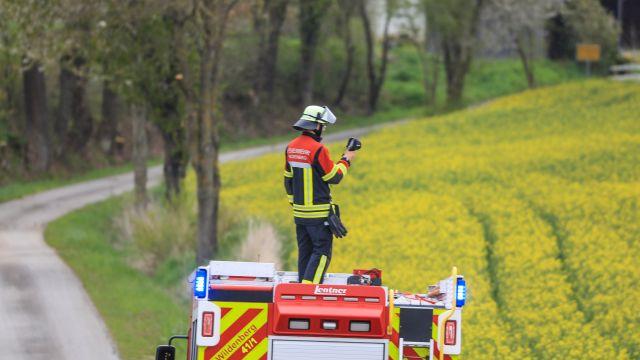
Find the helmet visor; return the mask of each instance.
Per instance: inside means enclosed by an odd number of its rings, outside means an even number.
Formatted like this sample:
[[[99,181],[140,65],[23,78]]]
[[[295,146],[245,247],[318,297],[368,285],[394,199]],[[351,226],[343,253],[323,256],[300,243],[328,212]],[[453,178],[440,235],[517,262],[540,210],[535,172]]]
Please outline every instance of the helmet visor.
[[[322,106],[313,105],[306,107],[300,119],[301,120],[309,121],[324,124],[335,124],[337,120],[336,116],[335,116],[327,106]]]
[[[317,119],[320,121],[325,123],[334,124],[336,123],[337,119],[335,115],[332,112],[327,106],[323,106],[324,110],[321,115],[320,119]]]

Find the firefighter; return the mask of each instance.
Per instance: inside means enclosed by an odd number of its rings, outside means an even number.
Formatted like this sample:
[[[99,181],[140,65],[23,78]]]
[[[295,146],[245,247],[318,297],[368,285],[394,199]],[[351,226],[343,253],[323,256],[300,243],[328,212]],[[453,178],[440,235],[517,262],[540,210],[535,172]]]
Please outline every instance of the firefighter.
[[[347,173],[356,152],[346,150],[339,161],[334,163],[331,159],[328,149],[322,144],[322,133],[327,124],[335,124],[336,118],[328,107],[312,105],[306,107],[301,117],[292,127],[302,133],[289,143],[285,152],[284,184],[289,202],[292,206],[297,237],[298,251],[298,264],[299,282],[320,284],[331,260],[333,234],[328,223],[328,219],[332,202],[329,184],[339,183]]]

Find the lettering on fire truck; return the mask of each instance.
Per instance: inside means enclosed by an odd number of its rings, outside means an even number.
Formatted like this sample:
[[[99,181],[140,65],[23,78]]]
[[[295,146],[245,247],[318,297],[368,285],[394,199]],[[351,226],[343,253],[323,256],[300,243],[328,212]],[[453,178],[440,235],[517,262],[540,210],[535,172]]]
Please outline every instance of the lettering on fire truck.
[[[256,339],[252,337],[257,331],[257,327],[255,324],[251,324],[244,332],[239,334],[231,341],[220,351],[216,354],[215,359],[218,360],[222,360],[228,358],[238,347],[242,345],[241,349],[242,353],[246,353],[252,349],[257,343]]]
[[[324,287],[316,286],[314,292],[314,294],[319,295],[346,295],[347,291],[347,289],[342,288]]]

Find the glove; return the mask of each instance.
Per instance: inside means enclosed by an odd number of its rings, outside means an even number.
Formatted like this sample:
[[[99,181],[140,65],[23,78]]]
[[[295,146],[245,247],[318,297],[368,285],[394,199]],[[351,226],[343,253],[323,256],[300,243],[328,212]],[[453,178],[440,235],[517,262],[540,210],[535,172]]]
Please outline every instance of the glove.
[[[341,238],[346,236],[348,231],[341,221],[339,207],[333,203],[330,208],[329,215],[327,221],[330,229],[334,236]]]

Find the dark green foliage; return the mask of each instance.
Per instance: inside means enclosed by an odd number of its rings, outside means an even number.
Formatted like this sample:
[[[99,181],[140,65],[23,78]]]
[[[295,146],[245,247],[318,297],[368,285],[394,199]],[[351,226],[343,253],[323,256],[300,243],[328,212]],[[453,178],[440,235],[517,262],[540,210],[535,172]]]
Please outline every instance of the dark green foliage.
[[[608,67],[617,59],[617,44],[620,31],[620,27],[613,16],[604,9],[598,0],[571,0],[567,2],[563,16],[566,20],[568,31],[569,43],[569,47],[574,55],[576,45],[580,43],[591,43],[600,44],[602,51],[602,59],[596,66],[604,73],[608,72]]]

